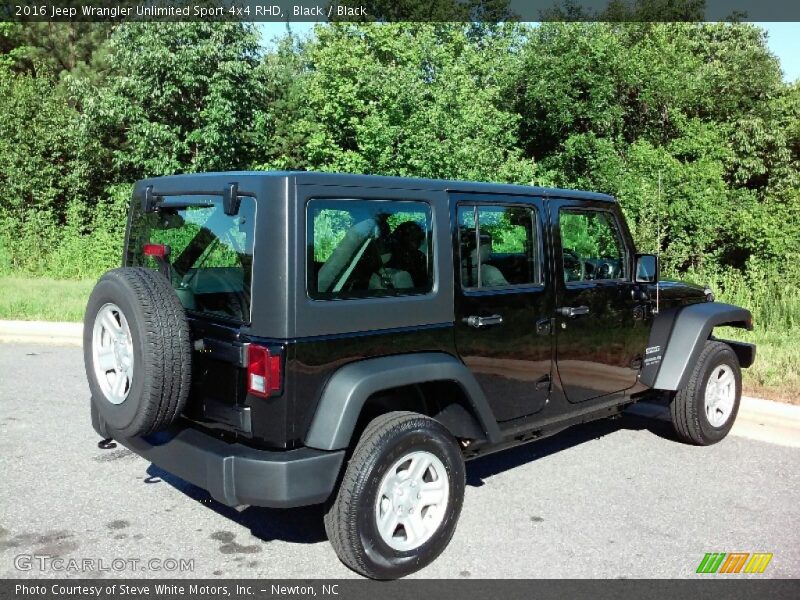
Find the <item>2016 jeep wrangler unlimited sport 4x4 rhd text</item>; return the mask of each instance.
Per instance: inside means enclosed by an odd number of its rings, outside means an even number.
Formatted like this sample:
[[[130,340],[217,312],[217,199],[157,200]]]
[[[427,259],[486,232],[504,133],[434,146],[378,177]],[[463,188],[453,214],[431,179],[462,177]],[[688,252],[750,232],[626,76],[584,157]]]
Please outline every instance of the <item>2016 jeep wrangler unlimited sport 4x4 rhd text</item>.
[[[373,578],[397,578],[423,568],[444,550],[454,532],[464,499],[466,459],[553,434],[571,425],[614,415],[641,398],[668,397],[677,436],[692,444],[711,445],[726,436],[737,414],[741,391],[741,368],[753,364],[755,347],[711,336],[718,325],[751,328],[751,314],[742,308],[714,302],[710,290],[677,282],[659,282],[657,257],[636,252],[619,205],[609,195],[509,185],[302,172],[238,172],[154,178],[137,183],[131,206],[122,267],[105,273],[92,292],[85,315],[84,348],[93,426],[104,439],[114,439],[164,469],[203,488],[222,504],[284,507],[326,503],[325,528],[338,555],[348,567]]]

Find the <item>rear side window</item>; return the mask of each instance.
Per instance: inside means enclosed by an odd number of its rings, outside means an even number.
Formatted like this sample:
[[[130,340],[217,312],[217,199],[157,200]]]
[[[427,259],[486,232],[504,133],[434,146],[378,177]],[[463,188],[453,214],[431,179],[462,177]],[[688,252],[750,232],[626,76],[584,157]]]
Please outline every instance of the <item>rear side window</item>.
[[[251,281],[255,226],[255,199],[241,196],[239,212],[235,215],[224,214],[222,196],[165,196],[155,212],[143,213],[138,203],[134,203],[128,246],[127,265],[165,269],[177,294],[186,310],[242,323],[250,321]],[[145,245],[165,246],[166,257],[156,258],[145,253]]]
[[[536,215],[532,207],[494,205],[490,206],[472,205],[461,205],[458,210],[461,274],[462,288],[499,288],[541,284],[538,230],[535,225]]]
[[[317,299],[371,298],[429,293],[433,288],[432,222],[430,206],[426,202],[390,200],[321,199],[309,201],[307,211],[308,292],[311,297]]]

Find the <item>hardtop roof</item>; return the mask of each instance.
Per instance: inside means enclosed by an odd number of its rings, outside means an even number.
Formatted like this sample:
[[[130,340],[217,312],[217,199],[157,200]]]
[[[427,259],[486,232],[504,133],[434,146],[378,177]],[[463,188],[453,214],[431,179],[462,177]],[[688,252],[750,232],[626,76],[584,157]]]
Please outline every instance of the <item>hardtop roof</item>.
[[[488,193],[518,195],[545,195],[612,202],[616,201],[614,197],[606,194],[587,191],[511,184],[405,177],[335,173],[308,171],[228,171],[164,176],[143,180],[137,183],[137,189],[152,184],[158,194],[159,183],[169,183],[169,188],[179,184],[187,190],[198,191],[218,187],[217,182],[208,180],[219,180],[219,187],[232,182],[231,178],[238,178],[241,184],[248,183],[252,186],[259,178],[286,178],[292,180],[298,185],[308,185],[354,187],[389,187],[397,189],[423,190],[472,193]]]

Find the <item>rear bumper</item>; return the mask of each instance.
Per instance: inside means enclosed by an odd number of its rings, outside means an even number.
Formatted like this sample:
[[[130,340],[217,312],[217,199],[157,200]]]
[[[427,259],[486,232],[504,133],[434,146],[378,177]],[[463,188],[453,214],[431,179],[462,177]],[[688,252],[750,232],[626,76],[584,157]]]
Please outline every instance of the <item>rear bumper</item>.
[[[214,499],[229,506],[248,505],[284,508],[315,504],[325,502],[333,491],[344,459],[345,451],[324,451],[307,448],[284,451],[260,450],[236,443],[230,444],[195,429],[187,427],[174,426],[170,429],[145,437],[114,439],[159,467],[209,492]],[[92,423],[98,434],[105,438],[104,425],[100,420],[96,410],[92,406]]]

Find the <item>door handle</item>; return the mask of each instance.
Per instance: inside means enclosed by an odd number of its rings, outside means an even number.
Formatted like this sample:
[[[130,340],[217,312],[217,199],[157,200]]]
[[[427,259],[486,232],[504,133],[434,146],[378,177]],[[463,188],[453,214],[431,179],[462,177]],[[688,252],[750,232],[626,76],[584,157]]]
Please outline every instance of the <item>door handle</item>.
[[[556,310],[561,315],[566,317],[573,318],[577,316],[584,315],[588,314],[590,311],[589,307],[584,305],[585,306],[571,307],[561,307]]]
[[[469,326],[478,329],[490,326],[502,324],[503,320],[502,315],[493,315],[484,317],[472,315],[464,318],[463,322]]]

